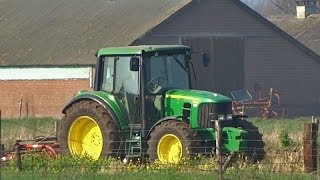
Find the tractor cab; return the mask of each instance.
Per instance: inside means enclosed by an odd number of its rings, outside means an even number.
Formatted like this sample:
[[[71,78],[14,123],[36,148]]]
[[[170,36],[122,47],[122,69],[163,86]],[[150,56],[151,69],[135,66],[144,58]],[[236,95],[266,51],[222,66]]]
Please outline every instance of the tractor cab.
[[[98,54],[98,63],[96,74],[96,82],[93,90],[107,92],[115,96],[121,101],[127,112],[128,118],[128,123],[137,128],[142,128],[143,122],[142,120],[145,119],[145,124],[147,129],[151,127],[157,120],[159,120],[165,116],[164,105],[164,101],[166,92],[175,89],[190,89],[190,82],[189,63],[190,51],[188,47],[184,46],[133,46],[125,50],[126,53],[114,52],[109,54],[110,48],[100,50]],[[144,117],[142,117],[142,110],[146,113]]]

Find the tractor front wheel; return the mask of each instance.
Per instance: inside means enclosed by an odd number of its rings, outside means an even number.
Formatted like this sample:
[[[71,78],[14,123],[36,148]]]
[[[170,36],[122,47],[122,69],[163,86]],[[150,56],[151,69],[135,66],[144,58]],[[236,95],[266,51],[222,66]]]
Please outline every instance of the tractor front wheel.
[[[153,162],[157,159],[164,164],[178,164],[182,158],[196,153],[197,145],[196,136],[193,130],[190,129],[188,124],[180,121],[172,120],[163,122],[156,126],[154,130],[151,132],[150,137],[148,141],[148,148],[147,153],[151,162]]]
[[[117,128],[113,120],[109,114],[106,109],[96,102],[88,100],[83,100],[73,104],[67,109],[66,114],[63,119],[62,126],[59,133],[58,140],[60,144],[60,149],[63,154],[70,153],[72,155],[78,157],[83,157],[87,156],[93,159],[97,159],[102,156],[116,156],[117,151],[119,148],[120,136]]]

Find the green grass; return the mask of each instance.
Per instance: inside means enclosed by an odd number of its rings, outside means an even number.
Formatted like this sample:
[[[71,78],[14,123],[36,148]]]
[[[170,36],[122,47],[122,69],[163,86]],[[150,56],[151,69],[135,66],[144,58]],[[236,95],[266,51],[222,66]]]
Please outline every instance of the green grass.
[[[200,162],[193,161],[182,164],[176,167],[161,166],[153,165],[146,168],[135,165],[125,165],[120,161],[107,160],[103,159],[98,161],[80,160],[75,160],[68,157],[60,157],[54,160],[41,159],[41,157],[32,156],[27,157],[23,160],[24,168],[24,172],[18,172],[15,161],[9,162],[5,168],[1,169],[3,179],[101,179],[197,179],[217,179],[219,175],[215,172],[216,164],[214,158],[203,158]],[[249,119],[255,126],[259,127],[259,131],[263,134],[263,139],[266,144],[266,158],[259,164],[254,165],[243,162],[235,162],[227,171],[224,175],[225,179],[316,179],[315,175],[306,174],[302,174],[303,164],[301,154],[302,130],[303,124],[307,122],[311,122],[311,117],[303,117],[292,119],[279,119],[263,120],[255,118]],[[49,136],[54,134],[54,126],[56,119],[48,118],[39,118],[35,119],[7,119],[1,120],[1,141],[13,147],[14,139],[31,139],[35,136],[42,135]],[[294,142],[296,147],[285,149],[281,148],[279,144],[279,135],[282,130],[287,132],[289,136]]]
[[[266,144],[266,147],[276,149],[274,148],[279,147],[280,142],[279,142],[281,131],[284,131],[288,133],[289,137],[295,144],[300,145],[302,144],[303,136],[302,138],[303,124],[306,123],[311,122],[311,117],[298,117],[300,118],[286,119],[264,119],[252,118],[247,120],[251,121],[257,128],[258,126],[260,133],[264,134],[263,135],[263,140]]]
[[[251,118],[247,119],[250,121],[256,126],[260,128],[259,130],[261,130],[264,135],[268,135],[272,134],[275,130],[280,129],[285,129],[292,133],[302,132],[302,128],[304,123],[311,122],[311,117],[298,117],[300,118],[286,119],[267,119]]]
[[[3,173],[2,176],[3,179],[12,180],[17,180],[15,179],[24,180],[44,179],[48,180],[53,179],[53,180],[60,179],[65,179],[88,180],[106,180],[104,179],[113,180],[139,180],[143,179],[162,180],[178,180],[182,179],[187,180],[205,180],[218,179],[219,175],[216,173],[195,173],[171,172],[172,171],[164,172],[156,172],[140,171],[138,172],[131,172],[111,174],[93,174],[61,173],[48,173],[44,172],[40,173],[27,173],[23,172],[9,173]],[[303,179],[308,180],[316,180],[318,176],[310,174],[283,174],[263,173],[241,172],[243,173],[231,174],[226,174],[222,176],[226,180],[237,180],[248,179],[271,180],[299,180]]]
[[[157,163],[144,165],[140,166],[139,164],[124,164],[120,161],[110,158],[102,158],[96,161],[86,158],[81,158],[79,159],[66,156],[61,156],[55,159],[50,159],[45,156],[25,155],[23,158],[23,171],[19,172],[16,167],[16,163],[12,161],[7,163],[1,170],[1,178],[6,179],[78,179],[82,180],[91,179],[162,179],[218,179],[219,174],[215,170],[215,166],[209,166],[217,161],[212,158],[206,158],[195,160],[184,160],[180,165],[162,165]],[[228,168],[225,174],[223,174],[224,179],[276,179],[316,179],[316,175],[290,172],[288,173],[275,172],[266,170],[260,171],[255,164],[250,166],[235,168],[236,167]]]
[[[54,125],[57,119],[49,118],[36,118],[32,119],[3,119],[0,121],[1,125],[1,142],[8,146],[12,147],[16,139],[31,139],[36,136],[42,135],[47,136],[54,135]],[[302,130],[303,124],[307,122],[311,122],[311,117],[299,117],[301,118],[287,119],[267,119],[269,120],[254,118],[249,119],[255,126],[259,127],[259,131],[264,135],[264,140],[272,146],[278,144],[277,140],[281,130],[286,130],[293,141],[297,142],[301,142],[302,138]]]
[[[55,123],[58,119],[48,118],[36,118],[32,119],[28,118],[23,118],[21,119],[4,119],[0,120],[1,134],[1,144],[4,144],[6,150],[11,149],[14,147],[15,140],[19,139],[30,140],[37,136],[54,136],[55,134]]]

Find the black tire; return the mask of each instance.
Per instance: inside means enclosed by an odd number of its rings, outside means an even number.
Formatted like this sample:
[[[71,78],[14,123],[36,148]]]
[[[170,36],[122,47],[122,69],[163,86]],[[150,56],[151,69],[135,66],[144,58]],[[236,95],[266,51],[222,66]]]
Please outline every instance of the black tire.
[[[258,127],[254,126],[252,123],[245,120],[240,119],[236,119],[235,122],[235,126],[240,128],[248,132],[247,137],[246,135],[245,139],[247,142],[247,147],[246,145],[245,149],[241,150],[245,158],[250,161],[256,163],[254,162],[260,161],[264,158],[265,154],[265,152],[264,148],[265,144],[262,139],[262,137],[263,135],[259,132]]]
[[[189,155],[193,155],[197,153],[197,140],[195,132],[191,129],[190,129],[189,125],[183,122],[174,120],[171,120],[163,122],[161,124],[157,125],[153,131],[151,132],[150,137],[148,141],[148,146],[147,155],[149,156],[149,160],[150,162],[154,162],[155,160],[159,159],[157,151],[158,145],[160,142],[161,138],[165,137],[165,135],[171,134],[177,137],[181,143],[182,147],[182,155],[180,160],[179,161],[183,158]],[[161,162],[161,160],[159,161],[162,163],[169,163],[167,162]],[[173,162],[168,162],[171,163]],[[174,162],[177,163],[179,162]]]
[[[67,154],[71,153],[68,144],[69,129],[70,129],[72,124],[76,119],[80,117],[87,116],[93,119],[99,127],[101,131],[103,142],[102,149],[100,157],[112,156],[114,157],[118,156],[119,149],[120,143],[120,135],[119,131],[110,115],[109,115],[108,111],[95,101],[85,100],[78,101],[73,104],[66,110],[66,114],[62,119],[60,130],[58,137],[58,141],[60,145],[60,149],[62,154]]]

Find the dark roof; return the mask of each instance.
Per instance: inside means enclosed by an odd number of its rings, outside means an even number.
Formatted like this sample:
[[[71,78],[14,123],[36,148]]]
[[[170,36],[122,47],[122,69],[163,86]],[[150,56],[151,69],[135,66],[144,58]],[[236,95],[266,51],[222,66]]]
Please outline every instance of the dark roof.
[[[123,46],[128,45],[137,38],[179,9],[191,0],[97,0],[93,1],[87,0],[0,0],[0,65],[18,65],[41,64],[88,64],[95,63],[96,59],[95,54],[99,48],[113,46]]]
[[[94,1],[82,0],[0,0],[0,65],[4,65],[57,64],[88,64],[95,63],[94,53],[102,47],[117,46],[125,46],[142,36],[151,29],[188,4],[192,0],[96,0]],[[240,1],[238,0],[229,0],[273,29],[301,49],[320,61],[320,57],[315,53],[285,32]]]
[[[316,53],[320,55],[320,16],[312,16],[308,18],[304,19],[296,19],[295,17],[283,16],[281,17],[273,17],[269,18],[269,20],[298,40]]]
[[[288,33],[270,21],[265,18],[260,14],[252,9],[248,6],[242,2],[238,0],[230,0],[237,4],[243,9],[255,17],[263,23],[268,26],[290,42],[296,46],[300,49],[308,54],[320,62],[320,54],[315,53],[315,52],[303,44],[293,37]]]

